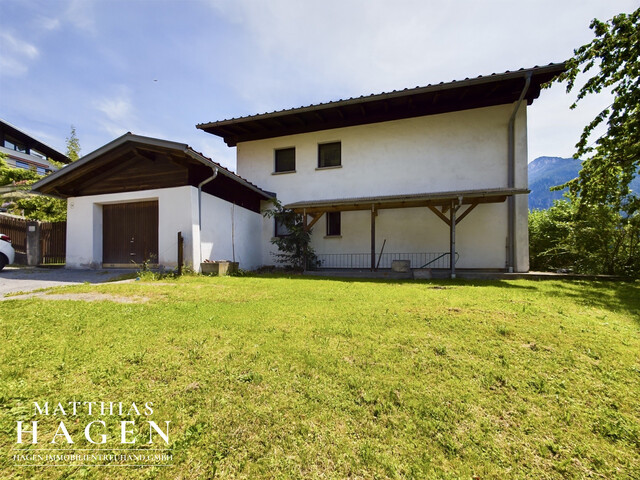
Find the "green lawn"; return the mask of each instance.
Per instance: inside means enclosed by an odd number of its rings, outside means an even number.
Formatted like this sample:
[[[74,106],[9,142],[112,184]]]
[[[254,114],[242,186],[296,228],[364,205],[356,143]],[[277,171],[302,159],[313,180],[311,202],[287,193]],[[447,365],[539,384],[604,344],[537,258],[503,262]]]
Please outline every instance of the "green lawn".
[[[387,478],[640,478],[640,284],[572,281],[398,282],[275,277],[191,278],[93,286],[87,285],[54,290],[58,294],[98,292],[134,302],[59,300],[11,300],[0,303],[0,478],[9,478]],[[16,447],[31,450],[55,447],[80,449],[169,448],[170,466],[154,467],[88,467],[16,467]],[[92,415],[35,415],[33,401],[51,403],[81,401],[136,403],[153,402],[153,414],[124,417],[141,429],[137,445],[120,445],[120,417]],[[86,424],[102,419],[111,433],[105,445],[92,445],[83,438]],[[16,421],[38,421],[38,444],[16,444]],[[148,418],[163,427],[171,420],[169,447],[156,435],[150,447],[143,425]],[[62,419],[75,443],[67,446],[62,435],[50,443]]]

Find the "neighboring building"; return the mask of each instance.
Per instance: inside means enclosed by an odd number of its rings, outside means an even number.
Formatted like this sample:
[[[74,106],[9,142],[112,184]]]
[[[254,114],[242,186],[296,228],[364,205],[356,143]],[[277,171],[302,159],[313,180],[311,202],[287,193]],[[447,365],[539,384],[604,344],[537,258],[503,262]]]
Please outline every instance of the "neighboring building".
[[[5,121],[0,118],[0,152],[4,153],[8,156],[5,160],[8,165],[16,168],[31,169],[36,171],[42,175],[57,170],[56,166],[52,164],[50,160],[65,164],[70,163],[70,158]]]
[[[541,86],[563,71],[564,64],[552,65],[252,116],[197,125],[202,130],[222,137],[229,146],[237,146],[237,176],[183,144],[127,134],[33,185],[36,191],[68,199],[67,267],[130,265],[152,259],[169,268],[177,265],[177,233],[182,231],[185,241],[184,261],[198,270],[203,259],[239,261],[241,268],[248,269],[274,263],[272,237],[285,234],[271,220],[260,215],[274,196],[303,215],[322,268],[388,268],[394,259],[410,260],[413,268],[448,268],[453,276],[456,268],[527,271],[529,267],[527,208],[527,145],[526,106],[539,96]]]
[[[175,269],[178,263],[178,232],[184,237],[184,263],[198,268],[205,259],[238,261],[244,269],[262,266],[260,237],[256,234],[262,227],[261,201],[274,197],[183,144],[135,135],[128,133],[36,183],[33,188],[41,193],[68,199],[66,268],[130,267],[146,262]]]
[[[526,106],[539,96],[541,86],[563,71],[564,64],[551,65],[452,82],[198,125],[200,129],[223,138],[229,146],[237,146],[237,170],[240,175],[277,194],[280,201],[304,215],[309,225],[314,225],[312,243],[322,267],[374,268],[381,259],[381,267],[388,267],[392,259],[410,259],[413,267],[434,267],[508,270],[522,272],[529,270],[527,207],[527,139]],[[262,232],[262,263],[273,263],[271,238],[278,233],[273,221],[264,220]],[[449,261],[453,251],[457,261],[453,266]],[[384,255],[378,257],[384,242]]]

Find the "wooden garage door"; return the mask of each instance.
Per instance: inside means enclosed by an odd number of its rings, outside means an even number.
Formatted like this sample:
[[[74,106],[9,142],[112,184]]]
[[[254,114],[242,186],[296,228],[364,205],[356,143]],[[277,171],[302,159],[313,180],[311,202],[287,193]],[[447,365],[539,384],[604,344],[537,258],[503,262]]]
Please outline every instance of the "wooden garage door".
[[[152,201],[107,205],[103,205],[103,267],[130,267],[147,261],[151,264],[157,264],[158,258],[158,201]]]

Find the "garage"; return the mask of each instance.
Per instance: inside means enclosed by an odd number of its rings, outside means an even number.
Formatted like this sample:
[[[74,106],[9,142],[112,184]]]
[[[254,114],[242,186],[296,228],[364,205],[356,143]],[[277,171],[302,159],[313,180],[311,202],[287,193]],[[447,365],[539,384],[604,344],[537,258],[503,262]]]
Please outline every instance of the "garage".
[[[139,268],[143,265],[174,270],[180,263],[198,271],[203,260],[229,260],[238,262],[242,269],[253,269],[262,265],[261,233],[263,225],[262,204],[270,205],[275,194],[263,190],[196,151],[185,144],[128,133],[40,180],[32,187],[34,191],[67,200],[67,225],[66,268]]]
[[[157,265],[158,261],[158,201],[149,201],[103,205],[103,267],[114,267],[118,268],[129,267],[133,264],[139,265],[145,262],[151,266]]]

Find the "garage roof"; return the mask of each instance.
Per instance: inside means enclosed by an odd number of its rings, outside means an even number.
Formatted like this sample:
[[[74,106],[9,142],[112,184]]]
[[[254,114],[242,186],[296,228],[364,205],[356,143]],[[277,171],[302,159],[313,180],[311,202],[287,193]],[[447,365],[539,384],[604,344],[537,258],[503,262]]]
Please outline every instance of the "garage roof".
[[[544,66],[518,70],[438,84],[358,97],[261,114],[199,124],[197,128],[223,138],[229,147],[241,142],[287,135],[422,116],[510,103],[517,101],[525,83],[525,76],[531,73],[531,83],[525,95],[528,105],[539,96],[541,86],[565,70],[565,63],[557,63]]]
[[[259,201],[274,198],[274,194],[267,192],[245,179],[228,170],[185,144],[127,133],[89,154],[42,179],[33,185],[32,190],[37,192],[62,198],[78,196],[123,192],[189,185],[196,186],[205,179],[211,177],[214,167],[218,172],[216,179],[203,187],[203,191],[256,211],[259,211]]]

